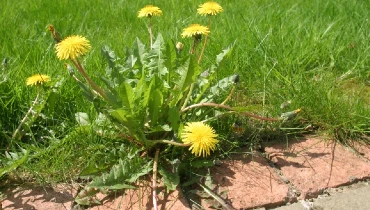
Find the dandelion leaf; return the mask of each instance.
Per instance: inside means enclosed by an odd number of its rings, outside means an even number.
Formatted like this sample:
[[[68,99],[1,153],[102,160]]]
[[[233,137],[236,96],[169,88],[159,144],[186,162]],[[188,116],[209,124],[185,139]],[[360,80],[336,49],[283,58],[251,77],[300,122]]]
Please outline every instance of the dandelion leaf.
[[[164,64],[169,72],[169,74],[167,78],[167,82],[169,83],[174,75],[173,70],[175,69],[176,63],[176,59],[177,57],[175,43],[174,45],[173,41],[169,41],[166,45],[166,49],[165,53],[166,59]]]
[[[19,166],[25,162],[28,158],[29,152],[28,150],[22,150],[22,152],[21,154],[15,153],[10,153],[6,152],[6,157],[7,157],[9,161],[5,165],[5,167],[1,168],[0,169],[0,177],[1,177],[7,173],[8,173],[14,170]]]
[[[83,112],[78,112],[75,114],[75,118],[78,124],[82,126],[86,125],[90,125],[91,122],[90,122],[88,114]]]
[[[134,92],[133,88],[127,83],[122,83],[119,88],[118,93],[120,98],[122,102],[124,107],[129,110],[131,110],[133,108]]]
[[[180,177],[179,177],[178,173],[173,173],[168,171],[161,167],[160,167],[158,171],[158,172],[162,175],[164,184],[167,188],[167,190],[175,190],[178,185],[180,181]]]
[[[156,121],[160,120],[159,117],[161,116],[163,101],[163,96],[161,92],[157,89],[158,90],[153,91],[152,97],[150,98],[149,105],[149,116],[152,125],[156,125],[158,122]]]
[[[234,42],[225,49],[219,54],[216,57],[216,62],[217,66],[221,66],[227,59],[228,58],[231,56],[234,44],[236,43]]]
[[[131,189],[135,188],[133,185],[139,177],[143,176],[149,173],[152,169],[151,170],[152,161],[148,161],[141,157],[139,155],[137,150],[132,149],[133,151],[128,152],[127,156],[119,159],[118,164],[114,165],[109,172],[97,177],[90,183],[89,187],[95,187],[101,189]]]

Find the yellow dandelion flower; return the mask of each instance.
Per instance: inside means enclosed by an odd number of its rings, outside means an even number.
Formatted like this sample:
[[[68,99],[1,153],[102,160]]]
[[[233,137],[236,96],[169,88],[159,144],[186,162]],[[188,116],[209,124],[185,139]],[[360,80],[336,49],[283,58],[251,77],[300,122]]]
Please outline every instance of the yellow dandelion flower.
[[[162,15],[162,12],[160,8],[152,5],[147,5],[138,12],[138,16],[139,18],[146,17],[158,16]]]
[[[201,154],[204,158],[205,156],[210,155],[210,150],[215,150],[216,146],[216,145],[219,141],[216,139],[214,139],[218,136],[215,132],[213,128],[206,124],[202,122],[190,122],[192,123],[187,123],[183,130],[182,137],[182,141],[186,144],[191,144],[189,150],[191,150],[191,153],[197,156],[201,156]]]
[[[91,46],[86,38],[78,35],[74,35],[68,37],[60,42],[56,45],[56,50],[57,56],[60,60],[75,59],[80,56],[86,54],[91,48]]]
[[[183,28],[182,37],[196,37],[202,35],[208,35],[210,32],[208,28],[208,27],[200,25],[201,24],[193,24],[188,27],[184,29]]]
[[[36,74],[32,76],[27,78],[26,81],[26,85],[28,86],[32,86],[41,85],[45,83],[50,82],[50,77],[46,75],[40,74]]]
[[[200,5],[199,4],[199,8],[197,10],[198,14],[205,16],[208,15],[215,15],[223,11],[223,9],[218,3],[211,1]]]

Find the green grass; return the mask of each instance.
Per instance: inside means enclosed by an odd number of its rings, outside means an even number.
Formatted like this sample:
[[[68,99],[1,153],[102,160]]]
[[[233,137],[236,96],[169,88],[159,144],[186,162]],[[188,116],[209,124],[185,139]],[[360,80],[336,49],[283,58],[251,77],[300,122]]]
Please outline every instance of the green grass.
[[[289,109],[303,108],[297,120],[284,126],[302,128],[312,123],[322,132],[330,134],[343,142],[347,139],[364,139],[370,130],[369,98],[370,94],[370,87],[365,84],[369,75],[370,24],[369,20],[370,2],[359,0],[330,0],[326,1],[316,0],[259,0],[253,1],[219,0],[225,11],[212,19],[211,36],[202,65],[205,69],[224,48],[236,41],[232,59],[218,75],[220,78],[237,73],[241,75],[241,84],[237,92],[242,95],[235,103],[258,107],[257,112],[271,116],[278,116],[286,110],[280,110],[280,104],[288,100],[293,101]],[[93,48],[91,52],[85,57],[86,69],[99,84],[96,74],[103,74],[107,65],[100,55],[100,48],[107,44],[122,59],[128,46],[138,37],[145,43],[149,43],[148,24],[147,20],[137,18],[137,11],[149,2],[143,1],[131,2],[122,0],[106,1],[60,1],[26,0],[22,1],[2,0],[0,4],[0,58],[9,58],[9,64],[0,75],[7,76],[7,81],[0,84],[0,124],[1,152],[9,143],[9,138],[28,109],[36,94],[35,89],[25,86],[25,79],[36,73],[49,74],[53,79],[66,78],[58,94],[58,101],[53,112],[37,121],[35,130],[40,132],[39,138],[36,144],[26,138],[20,145],[32,149],[35,154],[44,151],[49,157],[49,166],[45,172],[45,161],[33,162],[23,167],[39,174],[49,174],[47,180],[60,181],[76,175],[81,167],[89,162],[94,153],[88,153],[75,149],[75,143],[58,144],[66,148],[53,153],[53,145],[58,143],[60,139],[73,130],[75,125],[74,114],[78,112],[94,113],[93,106],[84,99],[79,88],[69,75],[64,66],[55,56],[52,39],[45,26],[52,23],[64,37],[73,34],[83,35],[89,39]],[[167,39],[184,42],[186,50],[190,49],[191,40],[181,38],[182,29],[193,23],[201,23],[206,25],[206,19],[196,14],[196,8],[204,1],[198,0],[181,1],[169,0],[150,1],[161,8],[164,16],[153,19],[154,34],[160,33]],[[101,140],[82,135],[75,140],[80,142],[78,149],[101,144]],[[70,162],[60,161],[59,156],[63,157]]]

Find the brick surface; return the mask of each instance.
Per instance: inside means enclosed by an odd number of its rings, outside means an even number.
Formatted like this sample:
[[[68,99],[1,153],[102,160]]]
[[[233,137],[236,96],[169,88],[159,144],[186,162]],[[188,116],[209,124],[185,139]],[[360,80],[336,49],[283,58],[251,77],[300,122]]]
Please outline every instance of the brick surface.
[[[98,198],[102,201],[102,205],[96,206],[88,209],[93,210],[114,210],[118,209],[122,210],[141,209],[147,209],[145,210],[153,209],[152,190],[150,184],[152,183],[147,182],[139,188],[134,190],[126,190],[124,195],[111,195],[107,196],[103,194],[98,194]],[[181,192],[177,190],[169,193],[164,193],[167,191],[162,187],[157,187],[157,201],[158,209],[164,209],[183,210],[190,209],[188,205],[186,200]]]
[[[285,143],[277,144],[265,147],[265,151],[270,154],[271,159],[281,171],[284,175],[300,192],[300,198],[302,199],[314,197],[321,193],[324,188],[335,187],[343,185],[347,185],[356,181],[370,177],[370,164],[355,155],[347,149],[338,144],[312,137],[294,141],[289,141],[289,146],[287,147]]]
[[[227,199],[234,208],[239,209],[248,209],[263,206],[267,207],[285,204],[289,198],[288,193],[288,186],[282,182],[282,181],[264,158],[256,156],[252,158],[250,155],[247,157],[232,157],[233,160],[228,161],[224,161],[222,165],[214,167],[211,171],[214,182],[219,188],[219,192],[226,191],[227,193]]]
[[[57,185],[59,186],[51,187],[46,186],[44,187],[29,187],[25,186],[17,187],[10,187],[3,192],[6,196],[5,200],[2,203],[2,207],[5,209],[22,209],[33,210],[31,209],[43,210],[56,209],[54,210],[65,209],[71,209],[73,200],[77,192],[77,186],[65,185]]]
[[[361,155],[366,159],[369,161],[370,161],[370,145],[366,145],[365,143],[359,142],[353,142],[353,144],[351,146]]]
[[[78,186],[73,187],[68,185],[52,187],[23,187],[9,188],[3,193],[7,195],[6,199],[2,202],[2,206],[4,209],[31,210],[62,210],[71,209],[76,195]],[[147,184],[136,190],[126,190],[125,195],[119,194],[115,194],[107,195],[100,193],[96,196],[103,204],[89,208],[92,210],[105,210],[148,209],[153,209],[153,206],[151,193],[151,187]],[[180,191],[174,191],[167,194],[164,193],[165,191],[163,187],[158,187],[158,209],[166,209],[183,210],[190,209],[188,206],[186,201]]]
[[[352,145],[363,157],[354,154],[353,151],[338,144],[313,137],[287,142],[271,144],[265,147],[265,151],[269,153],[269,157],[278,169],[274,169],[261,155],[245,155],[233,156],[228,160],[223,161],[221,165],[213,167],[210,171],[217,192],[228,204],[237,209],[251,209],[259,207],[273,208],[296,200],[301,199],[313,198],[322,193],[324,189],[348,185],[359,180],[370,179],[370,146],[356,142]],[[6,209],[70,209],[77,191],[78,186],[60,185],[56,187],[37,187],[31,186],[27,188],[13,187],[2,192],[7,196],[1,206]],[[126,191],[125,195],[120,194],[110,195],[99,194],[98,198],[102,200],[102,205],[92,207],[93,210],[120,209],[153,209],[150,181],[144,181],[139,189]],[[168,209],[181,210],[190,209],[188,204],[181,191],[176,191],[165,194],[164,187],[158,186],[158,203],[159,209]],[[213,204],[206,196],[198,203],[206,208]],[[294,204],[286,207],[295,208]],[[333,207],[338,203],[333,202]]]

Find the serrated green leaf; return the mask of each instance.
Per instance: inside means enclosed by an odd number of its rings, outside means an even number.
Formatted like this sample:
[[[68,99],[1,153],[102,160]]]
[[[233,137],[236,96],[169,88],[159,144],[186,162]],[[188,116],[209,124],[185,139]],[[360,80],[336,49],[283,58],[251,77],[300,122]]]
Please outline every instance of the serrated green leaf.
[[[212,94],[219,94],[221,90],[222,91],[226,89],[235,83],[233,83],[233,77],[235,76],[231,76],[224,78],[218,81],[215,85],[211,87],[211,90],[210,90]]]
[[[174,131],[177,131],[179,126],[180,118],[180,113],[178,108],[179,107],[173,106],[169,108],[168,117],[168,121],[169,121],[171,126]]]
[[[175,190],[179,183],[180,179],[179,175],[176,173],[169,172],[164,169],[165,168],[160,167],[158,171],[161,175],[162,175],[164,184],[167,188],[167,190]]]
[[[171,101],[169,105],[172,106],[176,106],[176,105],[184,96],[183,94],[188,90],[192,83],[196,80],[197,76],[199,76],[200,72],[200,68],[194,56],[190,56],[189,58],[184,61],[184,63],[177,68],[177,71],[179,78],[175,81],[176,87],[171,93],[173,96]]]
[[[102,172],[103,172],[107,171],[107,167],[99,167],[94,164],[90,164],[92,165],[89,165],[83,169],[82,170],[79,175],[79,177],[89,176],[93,176],[98,175]]]
[[[76,203],[83,206],[88,206],[93,204],[97,204],[100,205],[101,203],[101,202],[94,198],[89,197],[91,196],[86,196],[88,197],[78,198],[76,196],[75,201]]]
[[[181,65],[178,69],[178,70],[180,77],[179,81],[176,84],[178,85],[178,89],[182,92],[188,88],[191,83],[193,83],[193,81],[195,81],[196,76],[198,76],[200,72],[200,70],[199,65],[198,65],[194,56],[190,56],[183,65]]]
[[[217,66],[221,66],[225,61],[226,59],[230,57],[233,49],[233,47],[235,43],[234,41],[231,45],[230,45],[219,54],[216,57],[216,64]]]
[[[115,110],[110,110],[109,114],[120,122],[123,123],[127,123],[129,121],[130,117],[130,112],[129,110],[121,109],[117,109]]]
[[[119,159],[118,164],[114,165],[109,172],[102,175],[94,178],[92,182],[90,183],[89,187],[95,187],[101,189],[101,188],[106,189],[120,189],[135,188],[131,185],[140,177],[150,172],[151,161],[147,161],[142,156],[141,158],[138,154],[139,151],[134,148],[130,148],[130,151],[122,154],[126,156]]]
[[[211,84],[215,84],[212,81],[214,80],[216,73],[220,71],[224,63],[227,62],[228,58],[230,58],[232,53],[233,48],[235,44],[235,42],[233,43],[216,56],[216,64],[212,65],[209,71],[209,75],[207,78],[208,82],[204,83],[197,95],[196,100],[195,98],[194,103],[199,103],[199,101],[203,98],[205,93],[207,93]],[[207,96],[208,99],[204,100],[201,101],[204,102],[212,101],[212,99],[214,95],[210,96]]]
[[[105,82],[110,91],[114,92],[113,87],[115,87],[122,83],[124,80],[124,79],[120,73],[119,70],[119,65],[116,65],[115,61],[119,60],[115,54],[113,50],[112,50],[107,46],[106,45],[101,48],[101,53],[104,58],[108,61],[108,68],[107,66],[105,75],[110,79],[110,82],[107,78]]]
[[[133,108],[134,92],[133,88],[127,83],[122,83],[119,88],[118,93],[119,96],[122,102],[124,107],[127,109],[131,110]]]
[[[142,100],[142,106],[146,108],[148,106],[149,102],[149,101],[151,97],[152,92],[155,85],[155,78],[157,77],[152,77],[151,81],[148,87],[144,93],[144,96]],[[143,77],[145,77],[144,75]]]
[[[165,43],[161,34],[158,34],[158,35],[155,41],[152,46],[152,49],[149,51],[148,58],[150,61],[147,65],[147,66],[149,70],[149,74],[157,75],[158,77],[162,78],[161,75],[164,75],[168,73],[168,71],[164,63],[165,63],[165,53],[164,55],[165,47]]]
[[[115,88],[116,87],[113,81],[114,80],[111,80],[105,77],[101,76],[100,77],[100,78],[104,83],[109,90],[110,91],[115,91],[114,87]]]
[[[209,167],[214,166],[214,164],[213,160],[207,159],[199,159],[195,160],[191,162],[191,166],[197,168]]]
[[[134,67],[138,68],[139,68],[144,65],[145,65],[145,61],[147,54],[146,50],[145,49],[145,45],[141,42],[139,38],[136,38],[133,44],[133,49],[132,53],[135,57],[139,58],[139,62],[141,62]]]
[[[92,102],[94,100],[94,96],[91,91],[89,87],[83,83],[81,82],[77,82],[77,83],[81,89],[82,91],[82,93],[88,101]]]
[[[172,129],[169,125],[165,124],[166,125],[160,125],[152,127],[151,126],[149,131],[146,131],[146,133],[152,133],[165,131],[167,132],[172,131]]]
[[[145,107],[147,106],[147,102],[145,103],[144,101],[145,95],[148,91],[148,86],[146,82],[145,75],[143,74],[140,79],[140,81],[139,79],[135,88],[134,100],[134,104],[140,104],[140,107]]]
[[[166,49],[165,53],[166,59],[164,64],[166,67],[168,71],[167,80],[167,84],[172,84],[170,83],[174,81],[173,78],[175,75],[174,68],[176,65],[176,58],[177,56],[176,49],[175,45],[173,41],[169,41],[166,45]]]
[[[125,64],[130,68],[136,68],[138,67],[134,65],[136,65],[137,57],[136,57],[132,54],[131,54],[127,56],[127,59]]]
[[[115,62],[117,58],[113,50],[112,50],[106,45],[104,45],[101,49],[101,55],[105,58],[107,59],[109,68],[114,69],[115,69]],[[112,72],[113,74],[117,74],[117,72]],[[109,75],[113,77],[115,76],[111,75]]]
[[[138,173],[132,175],[129,179],[126,179],[127,182],[132,183],[136,182],[136,180],[142,176],[146,175],[147,174],[152,171],[153,168],[152,167],[153,161],[151,161],[147,162],[144,166],[142,166],[141,170],[137,172]]]
[[[233,79],[234,75],[227,77],[220,80],[213,86],[209,88],[209,90],[207,96],[200,101],[202,102],[214,102],[215,98],[216,98],[225,92],[228,91],[230,86],[234,85]]]
[[[91,122],[90,122],[88,114],[83,112],[78,112],[76,113],[75,114],[75,118],[78,124],[82,126],[85,125],[90,125]]]
[[[200,176],[193,176],[190,178],[191,179],[181,184],[182,187],[184,187],[192,185],[198,182],[199,182],[202,177]]]
[[[124,109],[114,109],[116,110],[111,110],[110,109],[109,114],[120,122],[120,123],[124,124],[131,123],[129,122],[133,123],[136,121],[133,121],[133,116],[131,114],[130,110]]]
[[[22,156],[18,156],[20,155],[16,153],[12,154],[10,154],[6,153],[6,155],[10,160],[6,166],[0,169],[0,177],[1,177],[7,173],[8,173],[14,170],[22,164],[28,159],[29,151],[27,150],[24,152],[23,152]]]
[[[154,91],[153,92],[149,101],[149,116],[152,125],[156,125],[158,123],[157,121],[159,118],[161,114],[163,107],[162,108],[163,100],[163,96],[161,92],[157,89]]]
[[[94,187],[108,189],[114,190],[129,189],[135,189],[136,187],[131,185],[119,183],[113,184],[107,183],[106,185],[94,183],[95,184],[91,184],[88,186]]]

